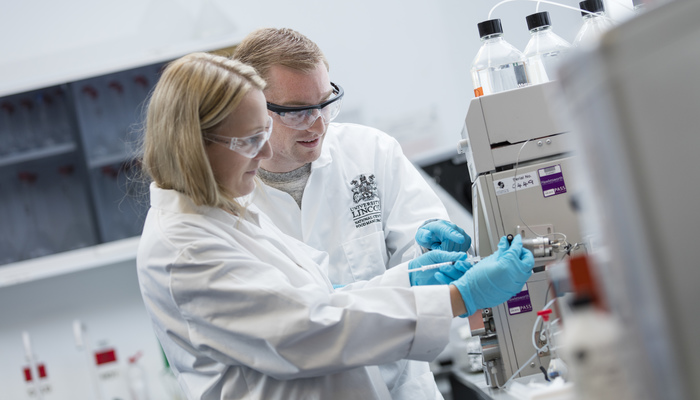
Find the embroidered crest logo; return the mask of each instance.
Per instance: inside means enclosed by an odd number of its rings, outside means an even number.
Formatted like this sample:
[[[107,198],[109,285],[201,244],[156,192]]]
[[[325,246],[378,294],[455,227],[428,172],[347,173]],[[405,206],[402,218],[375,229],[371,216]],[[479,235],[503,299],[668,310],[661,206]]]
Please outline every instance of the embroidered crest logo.
[[[368,175],[362,174],[351,181],[353,202],[357,205],[350,208],[353,220],[357,228],[369,225],[373,223],[381,223],[381,206],[378,193],[377,185],[373,174]]]
[[[377,186],[375,182],[375,178],[374,174],[367,176],[363,174],[349,182],[352,186],[353,200],[355,203],[359,203],[361,201],[367,201],[373,198],[378,197],[377,192]]]

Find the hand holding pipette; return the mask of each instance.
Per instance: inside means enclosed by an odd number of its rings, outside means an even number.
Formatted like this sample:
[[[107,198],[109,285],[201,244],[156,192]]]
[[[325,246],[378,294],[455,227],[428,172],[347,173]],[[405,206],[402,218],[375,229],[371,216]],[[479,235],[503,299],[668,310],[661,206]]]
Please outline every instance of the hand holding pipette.
[[[455,268],[450,264],[459,261],[467,260],[468,256],[465,252],[451,252],[439,250],[432,250],[410,261],[408,267],[410,271],[417,270],[415,273],[409,273],[409,278],[411,286],[426,285],[437,285],[442,283],[434,277],[441,265],[435,266],[437,264],[443,264],[442,268],[449,273],[462,275],[464,271],[450,271]],[[434,266],[435,267],[422,269],[427,266]]]
[[[454,262],[446,262],[429,265],[413,270],[407,271],[410,273],[416,271],[425,271],[436,270],[433,277],[440,284],[447,285],[462,277],[470,268],[480,261],[481,257],[469,256],[466,260]]]

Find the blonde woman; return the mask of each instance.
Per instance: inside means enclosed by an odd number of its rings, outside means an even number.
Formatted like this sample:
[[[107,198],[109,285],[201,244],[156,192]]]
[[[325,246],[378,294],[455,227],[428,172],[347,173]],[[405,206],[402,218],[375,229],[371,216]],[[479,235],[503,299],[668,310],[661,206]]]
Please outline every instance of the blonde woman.
[[[168,64],[155,88],[149,104],[144,142],[143,166],[151,178],[151,207],[147,216],[137,258],[138,275],[144,302],[159,340],[183,390],[190,399],[385,399],[392,398],[376,365],[401,359],[432,360],[447,344],[451,318],[486,306],[476,284],[488,284],[486,276],[510,283],[500,288],[503,297],[515,294],[530,274],[534,261],[530,252],[523,250],[518,238],[475,266],[466,263],[464,253],[435,250],[388,271],[385,275],[335,290],[327,276],[327,256],[280,232],[254,205],[246,207],[242,199],[256,190],[255,176],[261,161],[273,155],[268,141],[272,126],[262,90],[265,84],[250,66],[215,55],[195,53]],[[450,285],[411,286],[408,270],[442,260],[456,261],[455,265],[420,273]]]

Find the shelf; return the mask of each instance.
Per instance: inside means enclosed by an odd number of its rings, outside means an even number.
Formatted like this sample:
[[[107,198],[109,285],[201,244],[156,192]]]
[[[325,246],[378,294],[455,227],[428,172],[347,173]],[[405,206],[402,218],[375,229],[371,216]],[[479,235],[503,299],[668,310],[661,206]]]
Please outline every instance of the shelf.
[[[0,167],[41,159],[57,155],[69,153],[75,151],[77,147],[75,143],[66,143],[40,149],[36,149],[0,157]]]
[[[125,152],[120,154],[116,154],[105,156],[96,157],[92,157],[88,156],[87,164],[89,169],[99,168],[115,164],[129,161],[133,159],[133,157],[129,157]]]
[[[131,260],[135,260],[140,236],[137,236],[75,250],[0,266],[0,288],[37,280],[90,269],[108,266]]]

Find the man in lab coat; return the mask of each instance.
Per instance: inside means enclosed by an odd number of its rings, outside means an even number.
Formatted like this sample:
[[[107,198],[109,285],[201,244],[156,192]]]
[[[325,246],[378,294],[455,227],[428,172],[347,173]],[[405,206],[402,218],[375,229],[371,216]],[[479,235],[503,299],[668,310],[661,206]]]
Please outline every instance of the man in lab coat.
[[[395,139],[376,129],[355,124],[330,122],[340,110],[344,93],[341,86],[330,81],[327,60],[316,44],[295,30],[270,28],[257,30],[248,35],[236,49],[232,57],[253,66],[268,83],[264,92],[274,124],[270,142],[273,149],[273,157],[262,162],[258,174],[264,183],[264,194],[255,196],[254,203],[273,220],[283,232],[327,253],[330,258],[328,276],[336,287],[356,281],[369,279],[427,250],[436,249],[466,252],[472,241],[462,229],[447,221],[447,212],[437,196],[403,153],[399,144]],[[404,360],[379,367],[393,399],[441,399],[428,363]]]

